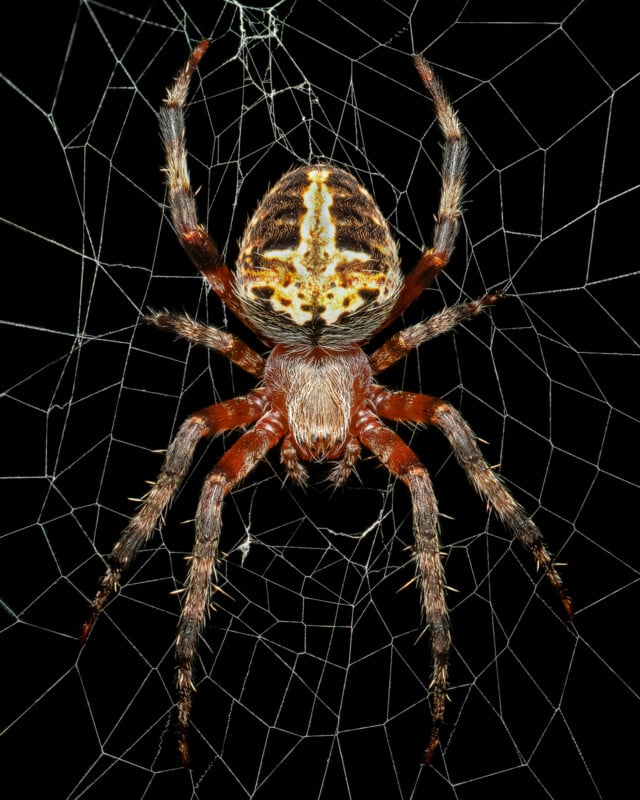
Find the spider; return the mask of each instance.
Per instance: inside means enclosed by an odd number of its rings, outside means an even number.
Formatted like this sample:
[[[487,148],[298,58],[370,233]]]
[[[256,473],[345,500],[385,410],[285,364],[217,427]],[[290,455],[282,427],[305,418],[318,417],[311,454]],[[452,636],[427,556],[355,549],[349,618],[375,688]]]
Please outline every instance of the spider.
[[[437,503],[427,468],[385,421],[432,425],[444,434],[474,489],[485,498],[509,530],[526,547],[558,593],[570,617],[572,605],[539,530],[483,458],[471,428],[453,406],[438,397],[386,389],[375,378],[420,345],[494,305],[500,295],[490,293],[472,302],[457,304],[395,334],[368,355],[362,346],[399,317],[449,262],[460,223],[467,143],[457,116],[432,68],[420,55],[413,58],[420,78],[431,96],[444,141],[440,202],[431,246],[406,276],[401,273],[396,245],[384,217],[369,193],[349,172],[325,162],[299,166],[286,173],[264,197],[243,233],[234,274],[226,265],[217,246],[198,218],[187,166],[184,109],[191,79],[209,44],[206,39],[197,46],[168,89],[158,116],[166,160],[165,174],[172,221],[180,243],[221,301],[270,350],[265,358],[233,334],[168,311],[149,313],[145,321],[220,353],[261,382],[251,393],[211,405],[186,418],[169,447],[157,479],[116,543],[80,637],[83,643],[136,555],[154,531],[187,474],[198,442],[205,437],[248,427],[220,459],[205,480],[195,517],[195,538],[176,636],[178,747],[183,766],[190,766],[188,735],[197,647],[215,585],[223,499],[277,445],[285,472],[296,484],[305,485],[309,477],[303,462],[333,461],[329,479],[337,486],[347,481],[364,447],[409,489],[412,505],[415,568],[431,644],[431,730],[424,759],[429,762],[439,742],[447,697],[447,678],[451,637],[440,548]]]

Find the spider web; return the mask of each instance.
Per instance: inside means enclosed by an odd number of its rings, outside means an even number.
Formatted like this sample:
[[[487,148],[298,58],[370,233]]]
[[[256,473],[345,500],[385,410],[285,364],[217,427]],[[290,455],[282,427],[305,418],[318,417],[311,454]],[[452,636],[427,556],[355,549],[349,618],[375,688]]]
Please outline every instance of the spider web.
[[[520,792],[525,797],[609,797],[632,781],[634,747],[626,732],[638,715],[638,663],[629,634],[638,599],[637,523],[639,430],[633,377],[638,366],[638,271],[634,236],[639,172],[630,134],[639,81],[631,21],[620,2],[524,2],[506,11],[493,2],[371,2],[359,11],[337,2],[146,2],[80,2],[42,11],[36,26],[24,7],[3,28],[5,282],[3,396],[2,634],[4,683],[2,752],[26,795],[46,776],[49,797],[94,798],[118,791],[129,797],[361,797],[374,786],[379,796],[465,798]],[[491,313],[428,345],[383,375],[386,385],[444,396],[463,412],[516,496],[534,516],[562,568],[577,613],[573,624],[524,554],[477,499],[436,432],[402,430],[432,472],[439,501],[453,634],[450,698],[442,744],[429,768],[420,765],[429,730],[429,650],[415,585],[399,591],[412,578],[410,505],[405,489],[367,458],[344,490],[332,493],[315,468],[313,488],[303,492],[285,480],[275,454],[226,501],[217,605],[200,645],[191,736],[193,771],[180,769],[176,753],[173,644],[192,525],[200,484],[232,436],[201,446],[194,468],[162,527],[135,563],[82,651],[76,639],[109,551],[135,506],[126,497],[142,495],[181,419],[197,408],[251,390],[254,381],[221,358],[139,324],[144,309],[168,307],[247,335],[208,292],[175,241],[165,214],[155,113],[164,89],[194,43],[205,35],[213,41],[194,83],[188,122],[190,164],[201,216],[232,261],[243,224],[270,183],[296,164],[325,157],[355,173],[372,191],[399,241],[406,270],[428,244],[438,198],[439,132],[408,55],[421,50],[436,65],[472,143],[465,220],[453,261],[435,286],[405,316],[405,325],[453,303],[500,288],[506,297]]]

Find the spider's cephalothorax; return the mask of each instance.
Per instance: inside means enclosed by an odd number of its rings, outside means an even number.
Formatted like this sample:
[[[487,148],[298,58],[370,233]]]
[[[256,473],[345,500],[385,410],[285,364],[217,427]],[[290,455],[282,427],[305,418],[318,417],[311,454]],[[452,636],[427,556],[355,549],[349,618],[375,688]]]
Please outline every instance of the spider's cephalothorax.
[[[179,749],[184,766],[189,764],[188,733],[198,641],[214,589],[223,498],[276,446],[288,475],[302,485],[308,478],[302,461],[334,461],[331,477],[335,484],[343,483],[357,464],[363,446],[408,487],[412,502],[414,543],[413,554],[425,617],[430,630],[432,729],[425,756],[428,763],[438,743],[447,694],[447,671],[451,641],[439,539],[437,503],[429,475],[419,458],[383,420],[432,425],[444,434],[474,489],[483,496],[518,540],[531,552],[539,568],[557,590],[569,616],[572,606],[540,532],[483,458],[471,429],[453,406],[437,397],[384,389],[374,377],[421,344],[481,312],[497,300],[496,293],[452,307],[394,335],[369,355],[362,349],[373,334],[389,325],[418,297],[450,259],[459,223],[467,146],[459,121],[431,67],[418,55],[414,65],[432,98],[444,141],[441,197],[431,246],[406,276],[401,275],[396,247],[383,216],[368,192],[348,172],[326,163],[299,167],[286,174],[269,192],[250,221],[242,241],[235,276],[228,269],[216,245],[198,219],[186,162],[184,112],[189,83],[209,43],[202,41],[170,87],[159,115],[165,154],[168,195],[174,227],[182,245],[220,299],[271,350],[266,359],[231,333],[167,312],[148,314],[147,321],[221,353],[262,382],[250,394],[206,407],[185,420],[168,449],[160,475],[112,550],[111,560],[82,631],[83,642],[141,546],[149,539],[189,470],[196,445],[204,437],[249,427],[220,458],[204,483],[195,519],[195,537],[176,640]]]
[[[386,222],[371,195],[347,171],[325,164],[297,167],[281,178],[261,203],[246,228],[237,262],[236,289],[244,313],[251,318],[265,340],[315,345],[332,346],[364,341],[381,325],[398,296],[402,283],[397,249]]]

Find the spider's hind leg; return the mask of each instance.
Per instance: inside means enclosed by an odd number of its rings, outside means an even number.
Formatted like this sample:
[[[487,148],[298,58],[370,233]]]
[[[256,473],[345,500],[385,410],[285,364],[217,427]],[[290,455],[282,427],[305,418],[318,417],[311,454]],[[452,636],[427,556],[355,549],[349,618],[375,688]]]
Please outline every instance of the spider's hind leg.
[[[452,106],[440,81],[429,64],[419,55],[414,58],[415,65],[424,86],[432,97],[439,126],[444,138],[441,174],[441,192],[432,244],[405,278],[404,284],[393,308],[381,328],[385,327],[400,316],[410,304],[416,300],[446,266],[451,256],[460,224],[466,165],[468,154],[468,144],[456,112]]]
[[[208,40],[203,40],[196,46],[186,63],[169,86],[158,115],[160,134],[165,153],[165,166],[164,170],[173,227],[183,247],[196,267],[208,281],[216,294],[238,318],[244,319],[241,306],[233,288],[233,278],[215,241],[198,219],[195,197],[191,184],[187,161],[185,122],[185,110],[191,80],[209,45]],[[244,320],[248,327],[252,328],[250,321]]]

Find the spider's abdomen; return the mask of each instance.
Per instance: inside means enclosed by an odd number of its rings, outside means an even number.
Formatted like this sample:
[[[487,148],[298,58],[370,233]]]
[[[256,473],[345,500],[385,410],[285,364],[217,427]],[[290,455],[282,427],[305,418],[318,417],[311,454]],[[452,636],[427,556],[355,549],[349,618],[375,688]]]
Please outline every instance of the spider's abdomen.
[[[235,290],[246,313],[268,341],[330,346],[366,341],[385,319],[397,298],[402,282],[397,249],[386,222],[371,195],[347,171],[325,164],[297,168],[284,175],[264,198],[247,226],[241,245],[237,265]]]

